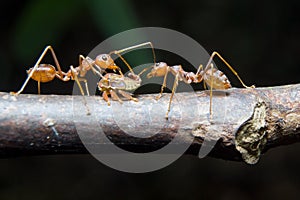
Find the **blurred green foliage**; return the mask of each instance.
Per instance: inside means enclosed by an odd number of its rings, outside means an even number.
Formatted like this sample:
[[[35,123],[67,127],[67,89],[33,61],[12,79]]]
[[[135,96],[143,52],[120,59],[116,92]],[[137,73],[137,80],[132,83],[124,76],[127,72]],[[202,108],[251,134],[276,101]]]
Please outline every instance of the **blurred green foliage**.
[[[25,61],[29,57],[34,57],[37,53],[41,51],[41,47],[43,47],[48,44],[55,43],[59,40],[61,40],[62,32],[66,31],[67,24],[71,24],[73,19],[78,12],[80,12],[80,1],[76,0],[62,0],[64,1],[56,0],[49,1],[45,0],[34,0],[36,1],[31,1],[25,6],[20,15],[16,20],[15,27],[12,37],[14,51],[18,57],[21,61]]]
[[[46,0],[37,0],[28,3],[17,20],[13,34],[13,48],[18,57],[21,61],[25,61],[29,57],[33,57],[47,44],[54,44],[62,41],[62,37],[70,26],[76,26],[78,32],[85,31],[86,23],[82,20],[76,21],[81,17],[85,18],[87,15],[94,22],[94,26],[107,37],[129,28],[136,27],[138,26],[137,19],[134,15],[134,13],[130,6],[130,2],[126,1],[110,0],[104,0],[100,1],[96,0],[87,1],[73,0],[54,0],[50,1]]]

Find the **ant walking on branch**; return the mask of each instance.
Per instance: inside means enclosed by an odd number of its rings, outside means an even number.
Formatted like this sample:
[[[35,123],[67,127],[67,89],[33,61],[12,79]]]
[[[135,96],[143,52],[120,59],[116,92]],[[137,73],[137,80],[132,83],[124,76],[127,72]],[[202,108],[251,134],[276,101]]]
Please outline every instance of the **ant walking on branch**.
[[[40,87],[40,83],[51,82],[55,77],[63,81],[75,80],[79,88],[82,95],[84,95],[84,92],[79,81],[83,81],[85,84],[87,95],[89,95],[89,91],[87,82],[88,81],[84,78],[88,70],[92,70],[96,74],[102,78],[103,78],[103,70],[109,69],[114,71],[118,70],[122,78],[123,74],[120,68],[116,65],[114,61],[111,57],[112,54],[117,54],[130,70],[133,75],[134,73],[131,67],[121,55],[121,53],[137,48],[147,45],[150,45],[152,49],[154,55],[153,47],[151,42],[147,42],[141,44],[129,47],[119,50],[114,50],[107,54],[99,54],[95,60],[88,57],[85,57],[82,55],[79,56],[79,66],[77,67],[70,66],[69,72],[62,72],[61,68],[55,53],[51,46],[46,47],[33,67],[27,70],[28,76],[21,88],[18,92],[11,92],[11,94],[18,95],[22,93],[27,84],[30,79],[32,79],[38,82],[38,94],[42,93],[41,92]],[[56,68],[50,64],[41,64],[42,59],[44,58],[48,51],[50,51],[54,60]]]
[[[188,84],[195,83],[199,83],[204,81],[204,85],[207,84],[210,88],[210,106],[209,110],[210,114],[210,119],[212,119],[212,89],[223,90],[228,89],[232,87],[228,79],[225,74],[221,71],[215,68],[212,63],[214,57],[216,56],[220,58],[233,73],[237,77],[241,83],[245,88],[255,88],[255,86],[253,85],[249,87],[245,85],[241,78],[240,78],[238,74],[224,58],[217,52],[213,52],[210,57],[204,69],[202,65],[200,65],[196,73],[191,72],[187,72],[183,70],[181,65],[169,66],[164,62],[155,63],[152,67],[152,71],[147,74],[147,78],[155,77],[164,76],[163,85],[162,85],[160,94],[156,97],[157,101],[162,95],[163,91],[166,86],[166,81],[168,73],[172,73],[175,77],[174,83],[173,84],[172,93],[169,100],[168,109],[166,113],[166,118],[167,120],[170,111],[171,105],[172,100],[178,85],[178,81],[183,81]]]

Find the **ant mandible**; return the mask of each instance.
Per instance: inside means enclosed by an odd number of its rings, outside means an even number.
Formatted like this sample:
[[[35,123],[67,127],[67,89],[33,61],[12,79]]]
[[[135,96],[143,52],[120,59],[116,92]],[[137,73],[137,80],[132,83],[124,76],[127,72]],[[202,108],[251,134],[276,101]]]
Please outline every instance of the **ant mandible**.
[[[157,101],[162,95],[163,91],[166,86],[166,81],[168,73],[170,72],[176,77],[173,84],[172,93],[169,100],[168,109],[166,113],[166,119],[168,119],[169,111],[170,113],[171,104],[174,94],[178,85],[178,81],[183,81],[188,84],[195,83],[199,83],[204,81],[204,87],[206,83],[210,88],[210,106],[209,110],[210,114],[210,119],[212,119],[212,89],[224,90],[228,89],[232,87],[228,79],[225,74],[221,71],[213,67],[212,61],[215,56],[219,57],[233,73],[238,79],[242,85],[246,88],[255,88],[255,85],[250,86],[246,86],[238,74],[224,58],[217,52],[213,52],[210,57],[204,69],[202,65],[200,65],[196,73],[191,72],[187,72],[183,70],[181,65],[169,66],[164,62],[160,62],[155,64],[152,68],[151,72],[147,73],[147,78],[155,77],[164,76],[163,85],[162,85],[160,94],[156,97]]]

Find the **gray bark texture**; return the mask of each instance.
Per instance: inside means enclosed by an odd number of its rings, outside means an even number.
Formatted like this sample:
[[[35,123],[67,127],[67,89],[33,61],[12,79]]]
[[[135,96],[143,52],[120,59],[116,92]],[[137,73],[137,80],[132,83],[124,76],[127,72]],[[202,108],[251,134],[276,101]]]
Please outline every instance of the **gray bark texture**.
[[[155,94],[138,95],[138,102],[124,100],[122,104],[113,100],[110,107],[100,96],[76,96],[54,95],[36,95],[22,94],[18,96],[14,96],[7,93],[0,93],[0,156],[4,157],[30,155],[87,153],[86,144],[92,144],[96,146],[115,145],[128,151],[143,153],[154,151],[169,145],[174,138],[177,140],[171,144],[179,148],[183,145],[190,147],[184,152],[187,154],[216,157],[228,160],[243,161],[249,164],[255,164],[259,159],[262,153],[273,147],[300,142],[300,84],[283,86],[249,89],[231,89],[224,91],[214,91],[212,107],[213,111],[211,120],[209,113],[209,91],[176,93],[171,108],[168,120],[164,119],[170,95],[164,93],[161,99],[155,100]],[[99,135],[103,133],[110,142]]]

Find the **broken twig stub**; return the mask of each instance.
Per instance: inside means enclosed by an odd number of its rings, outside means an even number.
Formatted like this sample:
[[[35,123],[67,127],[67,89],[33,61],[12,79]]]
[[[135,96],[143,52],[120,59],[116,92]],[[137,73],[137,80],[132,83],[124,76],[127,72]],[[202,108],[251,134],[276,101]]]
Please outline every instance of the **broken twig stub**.
[[[242,157],[246,163],[251,164],[256,164],[259,159],[261,152],[264,148],[267,141],[266,128],[267,128],[266,115],[266,103],[262,101],[260,101],[255,105],[254,110],[252,116],[245,122],[242,124],[236,133],[235,142],[236,149],[242,154]]]

